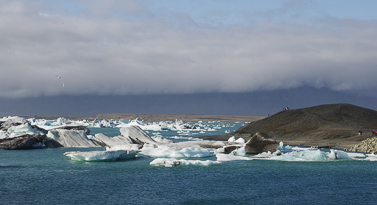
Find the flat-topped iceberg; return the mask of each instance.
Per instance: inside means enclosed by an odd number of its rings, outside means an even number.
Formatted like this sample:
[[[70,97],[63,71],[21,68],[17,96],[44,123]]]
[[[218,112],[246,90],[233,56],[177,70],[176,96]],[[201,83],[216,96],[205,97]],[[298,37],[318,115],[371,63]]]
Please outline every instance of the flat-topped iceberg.
[[[80,151],[72,152],[66,152],[63,154],[71,159],[71,160],[76,161],[94,162],[97,161],[108,161],[125,160],[137,158],[136,157],[137,152],[133,150],[119,150],[117,151],[99,151],[79,152]]]
[[[152,157],[156,157],[177,158],[194,158],[199,157],[197,158],[204,157],[208,157],[213,156],[213,152],[207,149],[201,148],[196,148],[188,147],[178,150],[165,146],[162,145],[158,146],[145,145],[141,150],[140,154],[143,155]]]
[[[184,159],[166,158],[157,158],[150,162],[150,165],[155,166],[174,167],[174,166],[183,165],[202,165],[207,166],[215,164],[219,164],[221,163],[220,161],[206,160],[205,161],[199,160],[188,160]]]

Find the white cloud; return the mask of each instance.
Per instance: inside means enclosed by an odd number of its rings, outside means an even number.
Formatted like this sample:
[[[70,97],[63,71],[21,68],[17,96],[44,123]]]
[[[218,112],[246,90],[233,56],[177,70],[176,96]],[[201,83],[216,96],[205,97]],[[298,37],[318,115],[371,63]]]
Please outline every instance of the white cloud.
[[[165,18],[161,19],[146,10],[144,5],[131,1],[120,5],[118,1],[90,1],[90,7],[83,7],[81,15],[65,10],[53,13],[40,7],[43,1],[38,4],[32,4],[21,1],[4,1],[0,5],[0,60],[1,64],[0,97],[19,97],[67,94],[139,94],[158,93],[231,92],[263,90],[286,89],[307,85],[317,87],[328,87],[335,90],[368,90],[377,88],[377,57],[377,21],[372,21],[327,19],[312,26],[289,22],[276,24],[267,21],[246,25],[239,25],[216,27],[193,22],[189,17],[183,15],[171,22]],[[182,22],[189,27],[177,27],[177,22]],[[87,1],[77,1],[84,6]],[[54,75],[61,75],[62,79],[57,79]]]

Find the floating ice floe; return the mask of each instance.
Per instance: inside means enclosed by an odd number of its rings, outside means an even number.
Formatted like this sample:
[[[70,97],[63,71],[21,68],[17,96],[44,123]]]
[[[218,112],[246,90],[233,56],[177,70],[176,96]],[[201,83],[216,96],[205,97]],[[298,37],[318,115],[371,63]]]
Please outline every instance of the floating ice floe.
[[[188,137],[184,136],[173,136],[168,138],[173,139],[179,139],[193,141],[203,141],[203,139],[201,138],[192,137],[186,136]]]
[[[209,151],[208,149],[198,148],[187,147],[180,150],[178,150],[171,148],[167,146],[160,145],[158,146],[154,146],[146,144],[145,144],[141,150],[140,154],[143,155],[153,157],[177,158],[194,158],[199,157],[197,158],[204,157],[209,157],[213,155],[213,152]]]
[[[339,150],[336,150],[332,149],[328,152],[319,149],[301,148],[299,150],[295,150],[290,152],[282,153],[279,151],[272,153],[271,152],[263,153],[253,156],[253,158],[258,159],[272,160],[285,161],[331,161],[341,159],[351,159],[347,153],[343,151]]]
[[[116,151],[99,151],[79,152],[80,151],[72,152],[66,152],[63,154],[71,159],[71,160],[76,161],[94,162],[95,161],[110,161],[123,160],[132,159],[136,157],[137,152],[133,150],[120,150]]]
[[[208,160],[203,161],[201,160],[187,160],[183,159],[167,158],[157,158],[150,162],[150,165],[155,166],[159,166],[172,167],[180,165],[202,165],[207,166],[215,164],[219,164],[222,162],[218,161]]]
[[[249,157],[242,156],[238,156],[231,154],[222,154],[218,153],[220,154],[216,154],[217,161],[229,161],[244,160],[253,160],[253,158]]]
[[[139,149],[139,145],[137,144],[127,144],[125,145],[115,145],[110,147],[106,147],[106,151],[111,151],[126,150],[138,151]]]

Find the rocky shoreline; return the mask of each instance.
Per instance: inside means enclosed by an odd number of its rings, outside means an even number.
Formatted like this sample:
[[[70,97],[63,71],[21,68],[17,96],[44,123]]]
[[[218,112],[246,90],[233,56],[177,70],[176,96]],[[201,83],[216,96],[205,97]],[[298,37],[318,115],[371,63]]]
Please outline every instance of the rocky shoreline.
[[[355,152],[372,153],[377,153],[377,137],[372,137],[364,140],[359,144],[356,145],[346,150],[349,151]]]

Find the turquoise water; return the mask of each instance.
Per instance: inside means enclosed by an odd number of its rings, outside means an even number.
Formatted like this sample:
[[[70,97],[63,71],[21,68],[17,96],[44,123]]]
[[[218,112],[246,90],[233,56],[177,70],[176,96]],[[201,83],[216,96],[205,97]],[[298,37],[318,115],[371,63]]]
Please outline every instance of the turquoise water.
[[[1,204],[275,204],[279,203],[286,204],[375,204],[377,197],[377,177],[376,162],[350,160],[329,162],[291,162],[258,160],[246,161],[232,161],[210,166],[180,166],[171,168],[150,166],[149,163],[153,158],[140,158],[128,161],[91,163],[83,163],[70,161],[63,156],[64,152],[78,149],[49,149],[18,151],[0,151],[0,188]],[[83,151],[96,149],[79,149]]]
[[[104,150],[104,148],[59,148],[57,149],[22,150],[13,151],[0,150],[0,204],[375,204],[377,199],[377,162],[352,160],[343,160],[320,162],[294,162],[263,160],[239,161],[230,161],[208,166],[195,165],[171,167],[156,167],[148,164],[155,158],[141,157],[133,160],[110,162],[75,162],[67,159],[62,153],[70,151],[81,151]],[[110,128],[92,129],[92,134],[100,132],[109,135],[118,135],[119,129]],[[164,136],[173,136],[177,134],[171,131],[159,132]],[[216,157],[202,159],[216,160]]]

